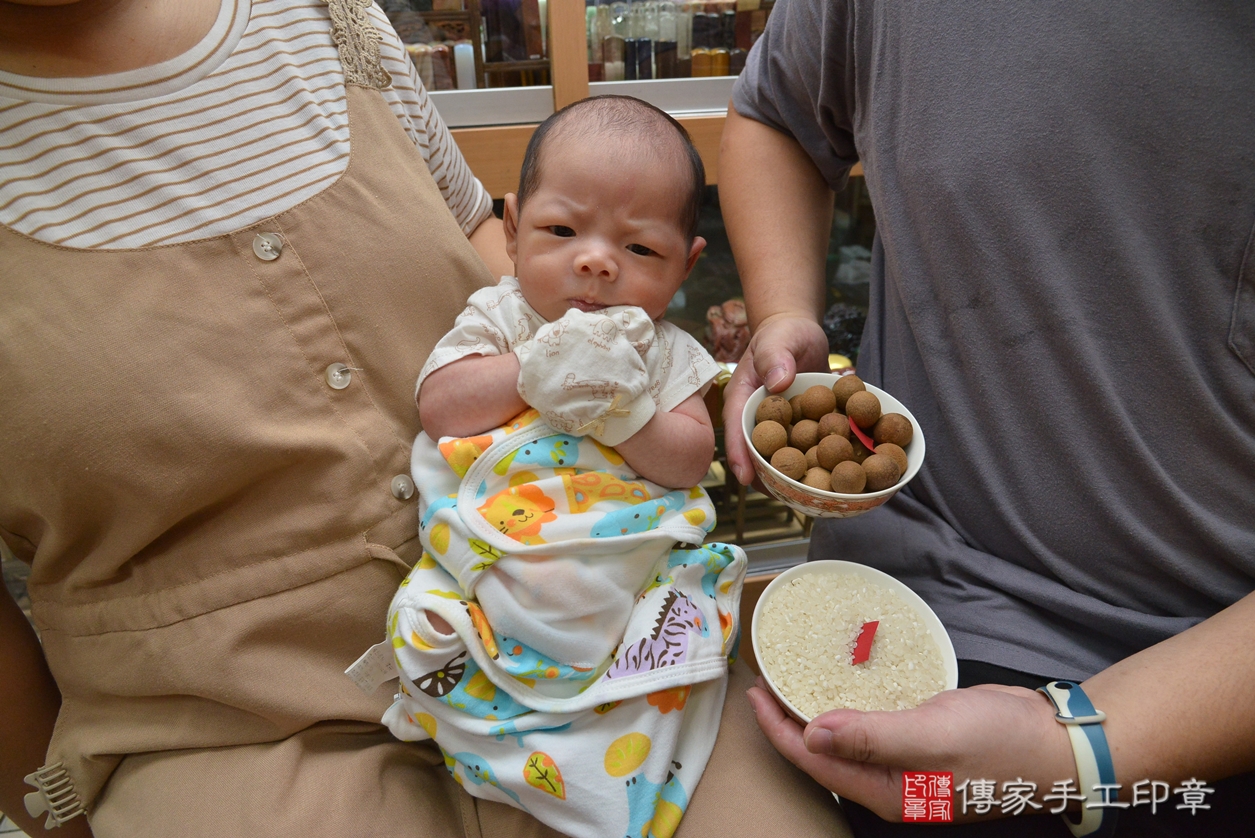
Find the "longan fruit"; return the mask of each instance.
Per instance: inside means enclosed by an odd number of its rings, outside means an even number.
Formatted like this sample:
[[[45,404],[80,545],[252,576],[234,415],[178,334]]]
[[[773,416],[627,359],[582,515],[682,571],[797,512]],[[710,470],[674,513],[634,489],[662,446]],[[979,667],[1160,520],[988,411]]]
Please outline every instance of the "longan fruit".
[[[788,399],[790,405],[792,409],[792,423],[795,423],[804,418],[802,411],[802,396],[799,394]]]
[[[818,465],[831,471],[837,463],[853,459],[853,448],[848,439],[835,434],[821,439],[816,449],[817,453]]]
[[[829,412],[819,419],[819,430],[821,438],[833,434],[837,434],[848,439],[851,433],[849,427],[849,419],[843,414],[835,412]]]
[[[831,478],[829,472],[821,467],[811,467],[806,473],[802,481],[807,486],[823,491],[831,491]]]
[[[908,466],[908,459],[904,450],[895,443],[886,442],[876,445],[875,450],[876,454],[888,456],[896,462],[902,475],[906,473]]]
[[[769,419],[756,425],[751,436],[751,443],[761,456],[768,459],[780,449],[786,446],[788,441],[788,435],[783,425]]]
[[[784,397],[777,395],[769,395],[758,405],[755,416],[755,424],[770,420],[784,425],[792,424],[792,408]]]
[[[867,476],[862,466],[850,459],[837,464],[832,471],[830,480],[832,491],[844,494],[857,494],[863,492]]]
[[[881,416],[873,427],[871,435],[874,442],[878,445],[882,443],[892,443],[902,448],[906,447],[913,437],[913,427],[910,421],[905,415],[898,413],[888,413]]]
[[[772,467],[790,479],[801,481],[807,471],[805,455],[798,449],[790,447],[784,447],[779,449],[772,455],[770,460]]]
[[[816,445],[819,440],[818,422],[810,419],[802,419],[793,425],[789,435],[789,444],[801,451],[805,451]]]
[[[852,435],[850,440],[853,450],[853,460],[861,465],[873,452],[868,449],[857,437]]]
[[[835,409],[835,397],[830,387],[816,385],[809,388],[802,393],[801,405],[804,419],[818,420],[824,415],[831,412]]]
[[[836,410],[847,413],[846,406],[848,398],[855,392],[865,391],[865,384],[856,374],[850,374],[840,377],[831,387],[835,400]]]
[[[865,460],[862,466],[866,474],[866,491],[873,492],[889,488],[898,482],[901,476],[901,472],[896,462],[889,456],[874,453]]]
[[[862,429],[872,428],[881,417],[881,406],[878,398],[873,394],[865,390],[861,390],[850,395],[846,403],[846,411],[848,418]]]
[[[819,466],[818,459],[818,446],[816,445],[808,449],[805,454],[808,469],[812,469]]]

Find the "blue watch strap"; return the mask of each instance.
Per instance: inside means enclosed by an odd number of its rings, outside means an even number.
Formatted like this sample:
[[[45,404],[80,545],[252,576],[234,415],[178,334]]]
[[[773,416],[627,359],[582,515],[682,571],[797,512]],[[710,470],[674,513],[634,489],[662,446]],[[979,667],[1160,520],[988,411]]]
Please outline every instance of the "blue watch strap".
[[[1065,814],[1061,815],[1074,836],[1108,836],[1114,831],[1118,810],[1109,805],[1117,799],[1116,778],[1111,754],[1102,725],[1106,715],[1095,708],[1087,695],[1077,682],[1056,680],[1037,690],[1048,697],[1056,708],[1056,720],[1067,727],[1076,763],[1080,790],[1085,796],[1079,823]],[[1104,787],[1110,791],[1104,795]]]

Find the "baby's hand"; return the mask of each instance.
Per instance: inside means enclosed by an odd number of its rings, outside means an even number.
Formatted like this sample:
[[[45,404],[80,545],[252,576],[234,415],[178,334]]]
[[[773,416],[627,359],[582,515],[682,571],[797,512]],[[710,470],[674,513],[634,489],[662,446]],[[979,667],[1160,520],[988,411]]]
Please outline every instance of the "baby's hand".
[[[514,349],[520,363],[518,394],[541,413],[546,422],[558,430],[577,435],[588,435],[611,447],[632,436],[651,419],[657,407],[647,391],[649,379],[643,356],[654,340],[654,325],[646,313],[638,307],[621,306],[588,313],[572,308],[563,317],[540,328],[532,340]]]

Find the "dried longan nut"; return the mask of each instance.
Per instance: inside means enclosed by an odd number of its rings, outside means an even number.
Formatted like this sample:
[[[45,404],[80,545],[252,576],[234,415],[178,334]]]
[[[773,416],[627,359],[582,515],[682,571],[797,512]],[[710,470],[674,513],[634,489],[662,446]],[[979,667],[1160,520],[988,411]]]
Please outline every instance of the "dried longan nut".
[[[879,399],[871,392],[863,390],[850,395],[846,403],[846,413],[850,420],[858,425],[862,429],[872,428],[881,417],[881,407]]]
[[[851,433],[849,427],[848,417],[843,414],[835,412],[829,412],[819,419],[819,430],[821,438],[833,434],[837,434],[848,439]]]
[[[784,447],[777,450],[771,457],[771,466],[782,474],[794,480],[801,481],[807,471],[805,456],[800,450],[790,447]]]
[[[905,415],[898,413],[888,413],[881,416],[873,427],[871,435],[874,442],[878,445],[882,443],[892,443],[904,449],[910,443],[913,436],[913,427],[910,421]]]
[[[897,463],[902,474],[906,473],[908,466],[908,459],[904,450],[896,444],[887,442],[876,445],[874,453],[888,456]]]
[[[770,420],[775,421],[783,425],[788,425],[792,423],[792,408],[784,397],[777,395],[769,395],[758,405],[755,416],[755,424]]]
[[[890,456],[874,453],[865,460],[862,466],[866,474],[866,491],[874,492],[889,488],[896,484],[901,476],[901,471],[895,461]]]
[[[804,418],[802,411],[802,403],[801,405],[802,396],[799,394],[788,399],[790,405],[792,409],[792,422],[795,423]]]
[[[866,484],[866,473],[861,465],[851,460],[847,460],[837,464],[832,471],[830,480],[832,491],[844,494],[855,494],[862,493]]]
[[[819,466],[831,471],[838,463],[853,459],[853,448],[849,440],[836,434],[822,438],[817,446],[817,457]]]
[[[839,378],[831,387],[835,400],[836,410],[847,413],[846,406],[848,398],[855,392],[865,391],[865,384],[856,374],[849,374]]]
[[[783,425],[777,422],[769,420],[757,424],[752,432],[751,443],[755,449],[764,459],[769,459],[780,449],[786,446],[788,441],[788,435]]]
[[[802,419],[794,424],[789,433],[789,444],[801,451],[805,451],[817,444],[819,440],[818,423],[810,419]]]
[[[806,486],[824,491],[831,491],[831,479],[829,471],[820,467],[811,467],[806,473],[802,481]]]
[[[802,394],[801,402],[803,417],[807,419],[818,420],[824,415],[831,412],[835,409],[835,397],[831,388],[823,385],[816,385],[808,388]]]
[[[818,446],[816,445],[808,449],[805,454],[808,469],[812,469],[818,467]]]

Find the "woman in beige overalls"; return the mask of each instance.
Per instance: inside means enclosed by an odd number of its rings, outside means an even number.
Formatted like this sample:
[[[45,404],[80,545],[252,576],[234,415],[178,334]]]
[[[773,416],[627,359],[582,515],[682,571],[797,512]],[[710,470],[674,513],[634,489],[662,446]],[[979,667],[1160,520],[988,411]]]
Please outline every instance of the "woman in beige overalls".
[[[387,603],[417,555],[416,503],[407,469],[418,416],[411,396],[420,365],[475,288],[492,280],[446,205],[424,161],[377,90],[389,85],[359,1],[332,0],[332,21],[345,73],[352,141],[348,171],[318,195],[245,230],[182,244],[123,250],[77,249],[48,245],[0,225],[0,538],[32,567],[28,584],[44,655],[10,598],[0,595],[0,808],[17,815],[25,773],[60,762],[97,836],[552,835],[518,810],[473,799],[454,785],[434,745],[398,743],[378,724],[392,691],[364,696],[342,671],[383,635]],[[822,791],[776,754],[754,728],[742,695],[750,676],[736,671],[716,751],[678,834],[835,834],[845,827]],[[149,65],[176,55],[202,36],[219,3],[80,2],[100,39],[96,46],[48,32],[45,64],[22,62],[43,43],[0,35],[0,69],[15,72],[65,61],[63,75],[102,75],[114,69],[102,51],[117,20],[152,51]],[[62,835],[89,834],[80,816],[65,823]],[[11,7],[0,21],[21,19]]]

